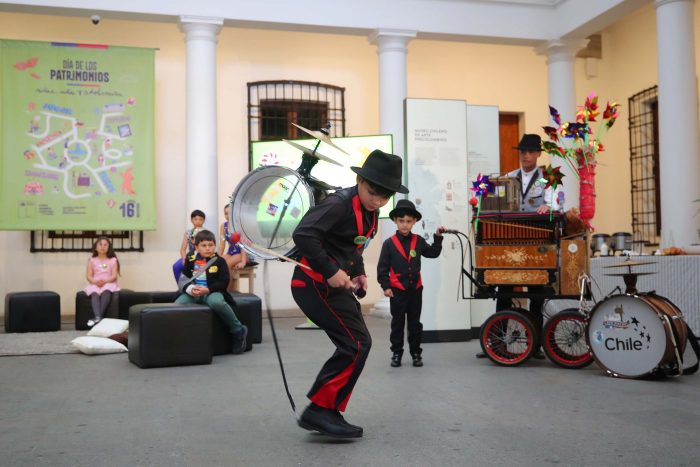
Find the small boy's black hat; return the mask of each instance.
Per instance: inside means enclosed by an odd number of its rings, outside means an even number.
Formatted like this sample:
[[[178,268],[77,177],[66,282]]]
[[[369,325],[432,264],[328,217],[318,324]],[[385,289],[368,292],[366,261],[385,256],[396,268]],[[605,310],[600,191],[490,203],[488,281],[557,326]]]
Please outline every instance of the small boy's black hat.
[[[416,210],[414,203],[406,199],[400,199],[397,203],[393,210],[389,212],[389,217],[393,220],[397,217],[402,217],[406,215],[409,215],[419,220],[423,217],[422,216],[419,211]]]
[[[513,148],[523,151],[541,151],[541,137],[536,134],[524,134],[521,139],[519,145]]]
[[[410,191],[401,184],[402,174],[402,161],[400,157],[392,154],[388,154],[378,149],[369,154],[362,167],[351,167],[351,170],[365,179],[390,191],[406,194]]]

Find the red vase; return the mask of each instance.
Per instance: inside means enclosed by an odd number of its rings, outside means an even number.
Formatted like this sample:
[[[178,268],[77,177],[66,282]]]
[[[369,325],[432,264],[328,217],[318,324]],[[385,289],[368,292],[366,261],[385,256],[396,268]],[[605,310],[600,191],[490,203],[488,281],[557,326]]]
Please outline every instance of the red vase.
[[[594,160],[589,159],[588,164],[581,164],[579,168],[580,186],[580,196],[579,200],[580,216],[583,221],[587,224],[590,225],[589,221],[595,216],[595,168],[596,164]]]

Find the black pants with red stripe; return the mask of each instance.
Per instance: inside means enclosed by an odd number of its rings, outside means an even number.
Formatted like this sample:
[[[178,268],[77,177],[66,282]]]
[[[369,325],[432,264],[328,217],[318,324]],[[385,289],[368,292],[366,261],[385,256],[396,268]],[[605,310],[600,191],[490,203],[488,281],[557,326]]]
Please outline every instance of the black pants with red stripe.
[[[366,325],[358,302],[349,290],[329,287],[326,283],[316,282],[303,272],[300,267],[296,267],[292,279],[292,294],[295,301],[307,317],[326,333],[336,347],[334,354],[325,362],[307,396],[315,404],[330,409],[344,411],[354,387],[364,367],[371,345],[371,337]]]
[[[394,296],[390,300],[390,310],[392,317],[390,339],[392,352],[403,353],[404,343],[404,326],[407,326],[409,348],[411,355],[420,355],[422,352],[421,346],[423,326],[420,320],[422,305],[422,288],[415,290],[403,290],[392,288]]]

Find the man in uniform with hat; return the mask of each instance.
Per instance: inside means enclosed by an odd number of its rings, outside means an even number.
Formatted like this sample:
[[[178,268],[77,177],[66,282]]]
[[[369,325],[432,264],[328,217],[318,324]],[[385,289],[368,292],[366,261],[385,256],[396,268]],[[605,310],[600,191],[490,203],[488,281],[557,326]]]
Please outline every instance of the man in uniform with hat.
[[[402,185],[402,161],[400,157],[375,150],[367,158],[362,167],[350,167],[357,175],[357,185],[334,192],[320,204],[313,207],[302,218],[292,236],[298,251],[297,260],[311,268],[295,267],[291,283],[292,296],[307,317],[326,333],[336,347],[336,351],[324,364],[307,395],[311,401],[297,421],[300,427],[338,438],[358,438],[363,436],[363,428],[347,423],[341,414],[345,409],[353,389],[362,371],[371,346],[371,338],[363,318],[359,303],[352,294],[367,290],[367,278],[365,274],[362,253],[371,238],[376,234],[378,211],[396,192],[408,194],[408,189]]]
[[[542,152],[540,135],[535,134],[524,134],[519,143],[514,149],[518,149],[519,153],[520,168],[509,173],[505,176],[519,179],[521,187],[521,197],[520,210],[526,212],[535,212],[542,214],[549,212],[550,208],[554,210],[560,210],[560,198],[561,188],[545,188],[547,182],[543,181],[544,175],[543,170],[537,166],[537,161]]]
[[[390,298],[391,324],[390,338],[392,355],[390,363],[392,367],[400,367],[404,346],[404,326],[407,326],[409,349],[415,368],[423,366],[421,342],[423,325],[420,321],[422,302],[421,256],[428,258],[436,258],[441,254],[444,227],[439,227],[435,233],[432,246],[422,237],[412,233],[412,227],[423,217],[411,201],[402,198],[388,215],[396,224],[398,232],[383,243],[377,268],[377,278],[385,296]]]

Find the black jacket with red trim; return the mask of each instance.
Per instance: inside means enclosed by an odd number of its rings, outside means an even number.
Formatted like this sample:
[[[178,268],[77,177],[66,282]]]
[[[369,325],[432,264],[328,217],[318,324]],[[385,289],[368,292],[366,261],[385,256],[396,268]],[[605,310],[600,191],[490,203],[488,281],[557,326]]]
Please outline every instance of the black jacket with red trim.
[[[437,258],[441,253],[443,236],[434,234],[434,243],[430,246],[425,239],[415,234],[404,236],[398,232],[383,243],[377,268],[377,277],[383,291],[392,288],[403,290],[414,290],[422,287],[421,274],[421,256],[428,258]],[[415,251],[415,256],[411,255],[411,250]]]
[[[358,233],[357,221],[352,199],[358,194],[357,186],[336,191],[328,196],[321,204],[314,206],[306,213],[297,226],[293,234],[293,239],[296,246],[293,256],[297,259],[305,259],[314,271],[320,274],[325,279],[332,277],[341,268],[352,277],[365,274],[363,260],[361,254],[362,250],[353,242],[359,235],[371,238],[375,235],[377,226],[377,213],[366,210],[359,202],[359,212],[362,219],[362,233]]]

